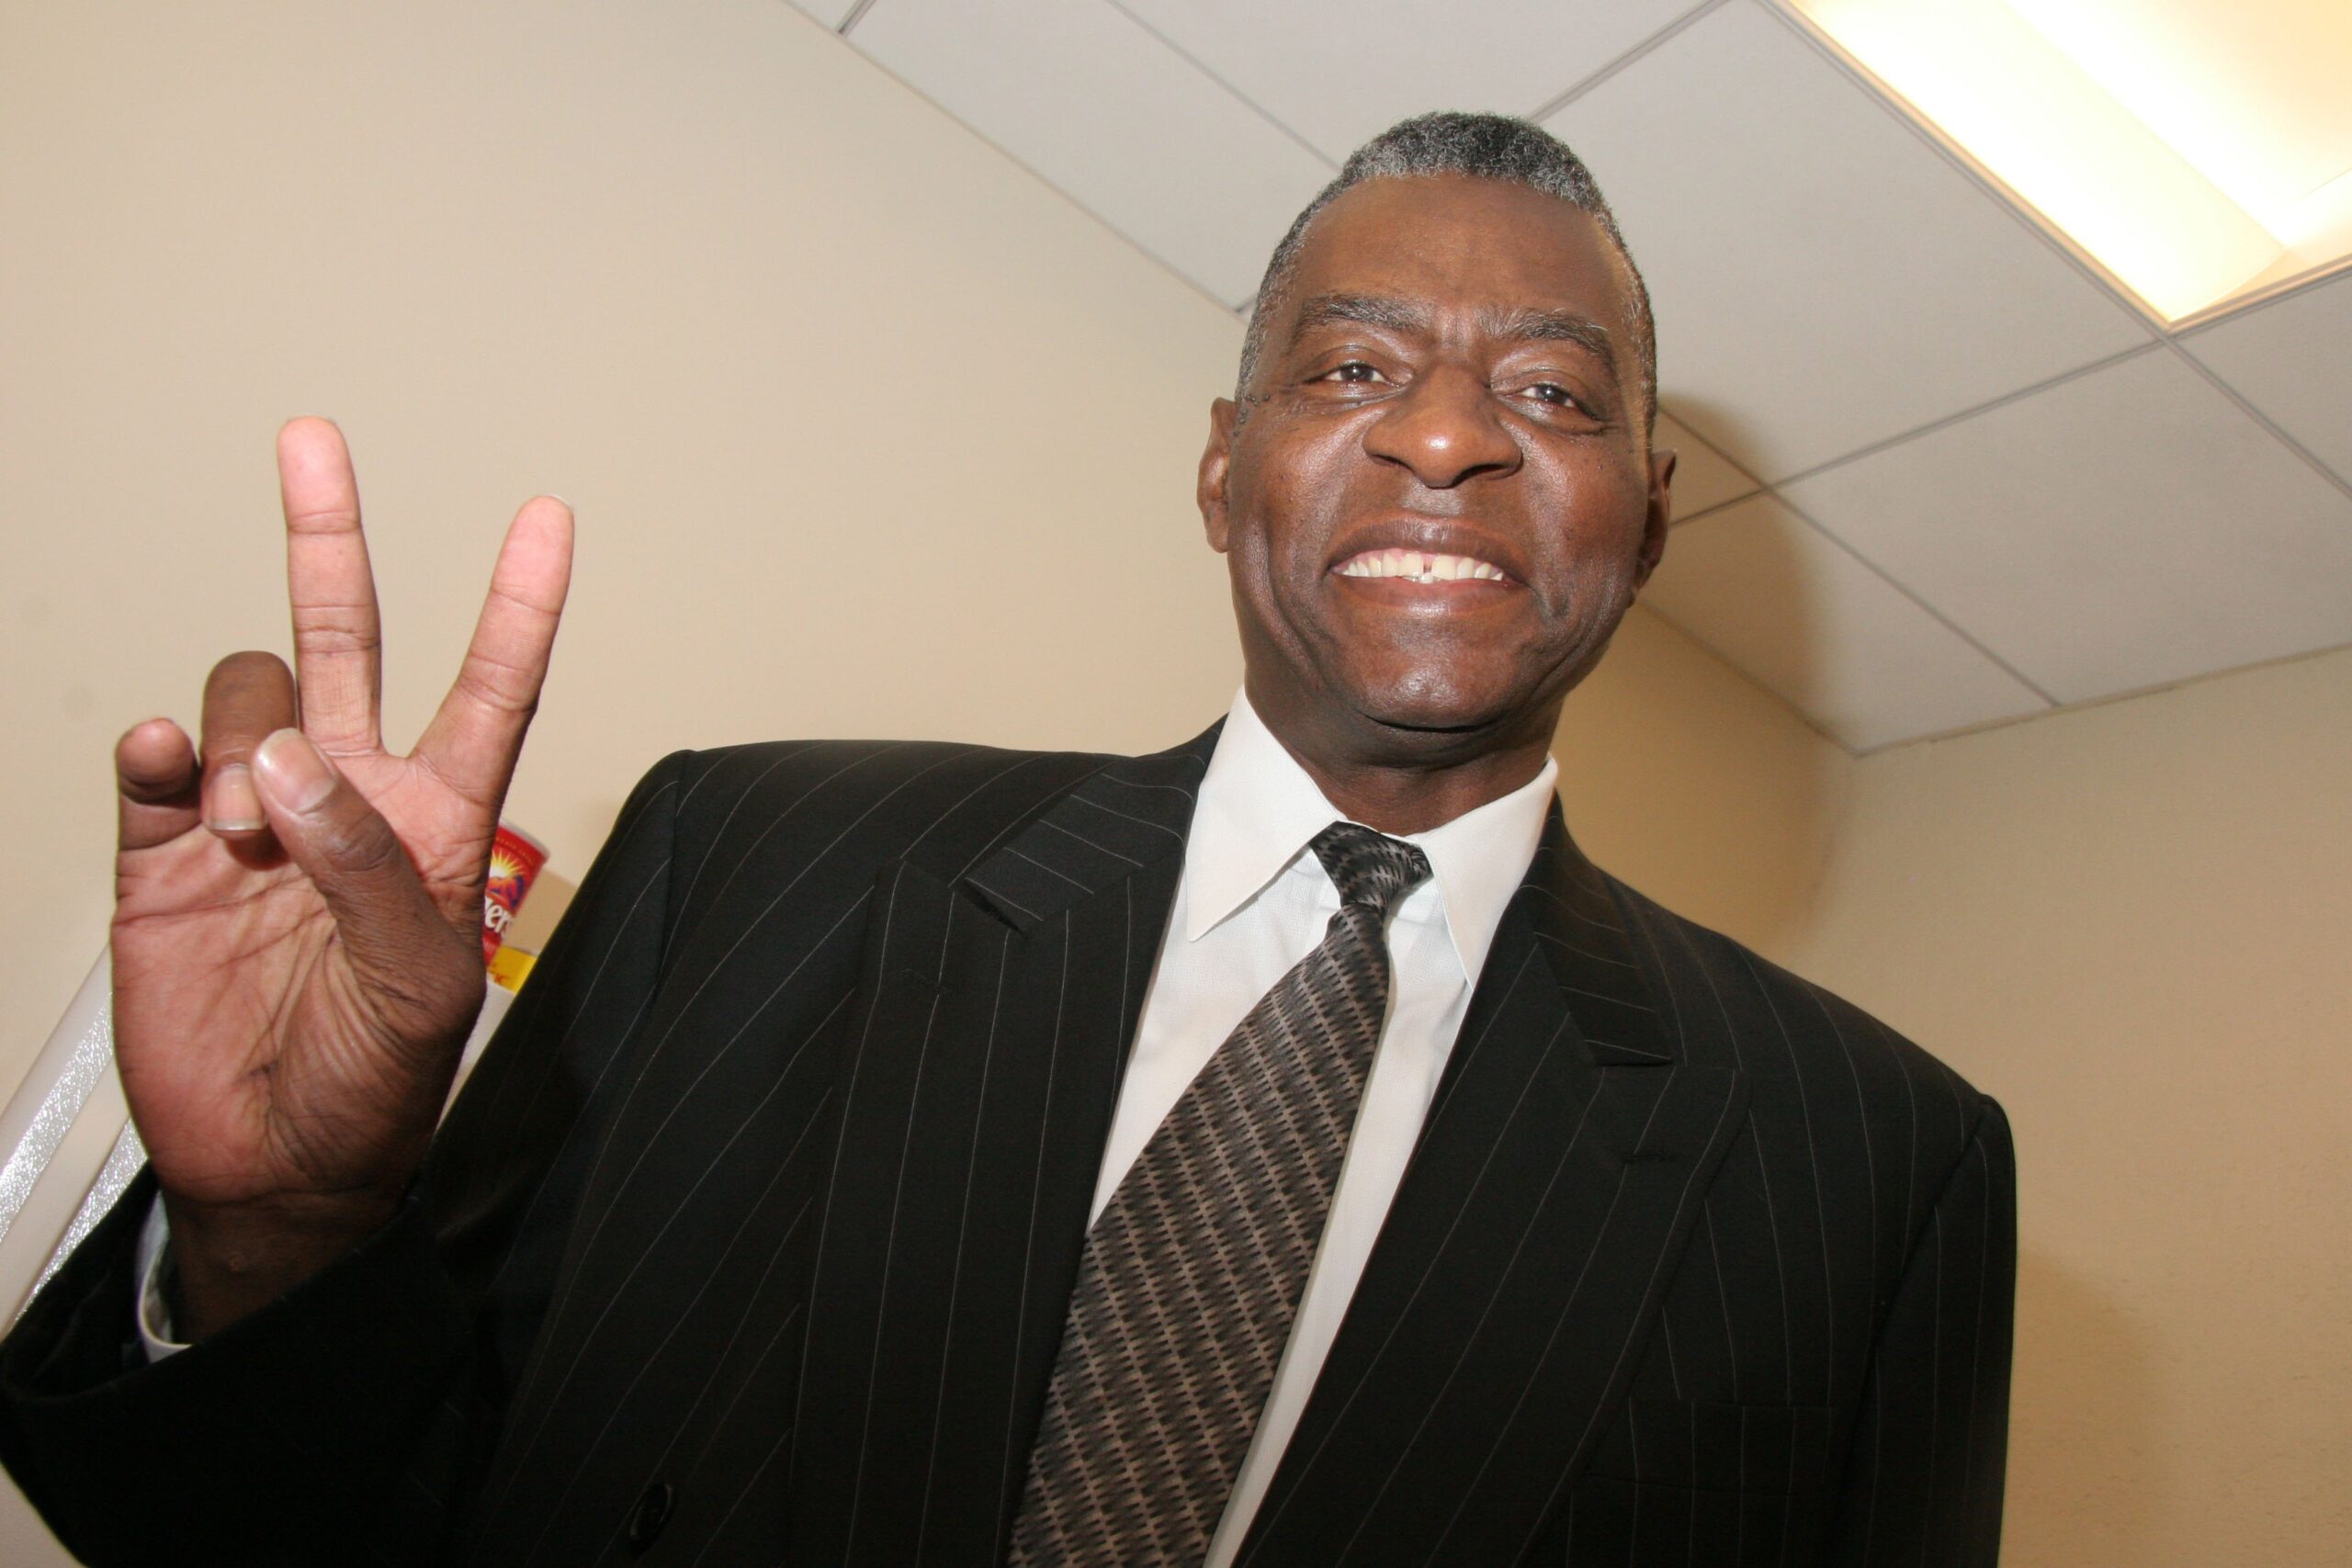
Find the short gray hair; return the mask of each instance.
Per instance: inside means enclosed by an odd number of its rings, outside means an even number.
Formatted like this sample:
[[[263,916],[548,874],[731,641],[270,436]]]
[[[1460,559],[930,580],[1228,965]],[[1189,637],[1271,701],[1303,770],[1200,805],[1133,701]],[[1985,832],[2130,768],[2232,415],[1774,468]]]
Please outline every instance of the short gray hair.
[[[1628,326],[1637,360],[1645,429],[1655,419],[1657,371],[1655,327],[1647,291],[1608,204],[1587,167],[1566,145],[1528,120],[1500,115],[1448,111],[1426,114],[1402,121],[1362,145],[1350,156],[1338,175],[1302,210],[1272,254],[1260,287],[1242,348],[1236,396],[1247,414],[1249,388],[1261,354],[1268,327],[1295,280],[1297,258],[1314,220],[1344,191],[1372,179],[1454,175],[1521,185],[1563,200],[1593,219],[1623,265],[1631,294]]]

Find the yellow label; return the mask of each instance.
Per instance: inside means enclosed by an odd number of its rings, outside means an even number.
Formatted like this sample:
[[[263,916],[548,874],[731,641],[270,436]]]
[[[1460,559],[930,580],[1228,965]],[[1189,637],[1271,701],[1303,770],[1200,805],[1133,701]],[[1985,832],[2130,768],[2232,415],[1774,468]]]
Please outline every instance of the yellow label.
[[[509,944],[501,946],[489,961],[488,971],[491,981],[513,992],[519,992],[536,962],[537,953]]]

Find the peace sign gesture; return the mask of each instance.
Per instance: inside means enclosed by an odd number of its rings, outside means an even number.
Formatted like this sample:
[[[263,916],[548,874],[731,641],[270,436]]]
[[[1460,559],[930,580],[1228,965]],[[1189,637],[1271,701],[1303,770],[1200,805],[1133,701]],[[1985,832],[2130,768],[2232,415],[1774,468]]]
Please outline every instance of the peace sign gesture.
[[[452,688],[411,754],[390,754],[380,740],[380,626],[349,455],[339,430],[323,419],[288,423],[277,438],[295,649],[294,671],[267,652],[238,652],[215,665],[204,689],[201,750],[168,718],[138,725],[118,743],[119,842],[112,943],[117,1060],[130,1109],[159,1179],[174,1234],[176,1330],[191,1339],[241,1316],[339,1256],[389,1217],[422,1156],[484,989],[479,935],[486,866],[501,806],[542,685],[570,575],[572,518],[563,502],[544,496],[524,505],[510,525],[471,643]]]

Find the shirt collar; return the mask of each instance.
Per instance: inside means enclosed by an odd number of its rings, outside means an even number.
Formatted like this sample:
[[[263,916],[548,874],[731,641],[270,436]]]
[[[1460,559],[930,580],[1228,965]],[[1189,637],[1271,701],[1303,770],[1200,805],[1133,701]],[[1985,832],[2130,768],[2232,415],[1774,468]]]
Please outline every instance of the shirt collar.
[[[1184,867],[1185,939],[1195,942],[1254,898],[1299,855],[1316,834],[1343,816],[1253,711],[1245,692],[1237,694],[1200,787]],[[1405,836],[1430,859],[1443,921],[1466,981],[1476,982],[1505,907],[1517,890],[1539,841],[1555,786],[1557,764],[1550,759],[1527,784],[1426,832]]]

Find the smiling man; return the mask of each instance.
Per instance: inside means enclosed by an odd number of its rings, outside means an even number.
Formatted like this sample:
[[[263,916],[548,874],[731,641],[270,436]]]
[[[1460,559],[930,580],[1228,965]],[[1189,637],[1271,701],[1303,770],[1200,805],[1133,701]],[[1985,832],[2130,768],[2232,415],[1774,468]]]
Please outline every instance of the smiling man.
[[[1453,121],[1406,127],[1368,147],[1277,251],[1248,338],[1238,401],[1216,404],[1199,495],[1210,545],[1228,556],[1251,703],[1334,803],[1373,826],[1409,834],[1452,819],[1532,778],[1547,756],[1562,698],[1592,666],[1665,544],[1672,454],[1651,455],[1648,304],[1588,176],[1569,161],[1534,186],[1453,172],[1367,178],[1364,168],[1416,169],[1427,145],[1475,132]]]
[[[94,1562],[394,1562],[1990,1564],[1998,1551],[2014,1252],[2012,1163],[1999,1107],[1876,1021],[1607,877],[1567,836],[1548,754],[1564,695],[1591,669],[1664,547],[1673,457],[1653,452],[1654,340],[1641,280],[1589,175],[1566,149],[1521,121],[1445,114],[1406,122],[1359,151],[1274,254],[1233,400],[1216,404],[1198,489],[1209,544],[1228,558],[1247,682],[1223,723],[1172,751],[1136,760],[907,743],[787,742],[668,757],[642,782],[506,1025],[437,1134],[433,1122],[481,987],[470,943],[489,832],[547,661],[568,567],[569,514],[542,502],[518,514],[464,674],[411,759],[376,742],[375,611],[346,457],[332,426],[300,421],[281,437],[298,659],[233,655],[208,684],[202,753],[165,720],[125,736],[116,955],[119,1059],[153,1167],[0,1347],[0,1452],[64,1538]]]

